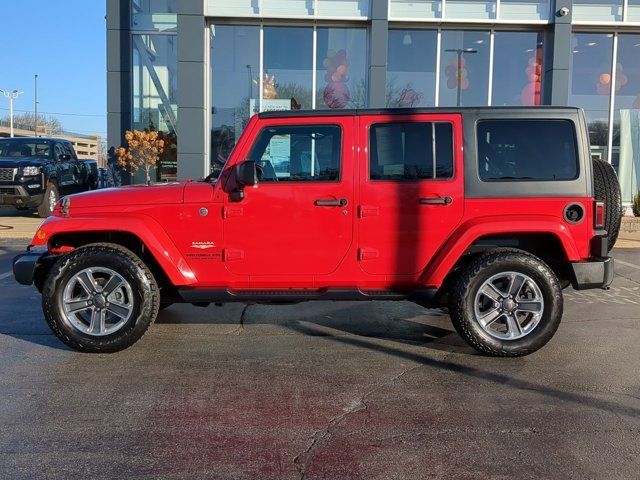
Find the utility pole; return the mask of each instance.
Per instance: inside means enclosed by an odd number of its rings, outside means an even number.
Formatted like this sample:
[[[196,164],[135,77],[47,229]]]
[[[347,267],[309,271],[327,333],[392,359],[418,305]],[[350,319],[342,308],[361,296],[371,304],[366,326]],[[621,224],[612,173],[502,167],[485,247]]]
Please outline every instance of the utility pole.
[[[456,103],[458,107],[461,106],[461,96],[462,90],[461,86],[462,78],[462,59],[464,54],[472,54],[477,53],[477,50],[470,48],[460,48],[456,49],[446,49],[445,52],[451,52],[457,54],[457,73],[456,77],[457,81],[457,101]]]
[[[38,74],[35,74],[35,101],[34,106],[35,116],[34,125],[35,136],[38,137]]]
[[[14,137],[13,114],[13,103],[16,98],[24,92],[19,91],[15,89],[11,91],[0,89],[0,91],[5,97],[9,99],[10,105],[10,137],[12,138]]]

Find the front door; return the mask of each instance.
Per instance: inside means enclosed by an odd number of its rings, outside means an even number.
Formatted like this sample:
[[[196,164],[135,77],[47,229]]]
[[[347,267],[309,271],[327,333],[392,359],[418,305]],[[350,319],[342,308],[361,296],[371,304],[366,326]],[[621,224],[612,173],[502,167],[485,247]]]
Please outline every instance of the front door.
[[[273,119],[256,134],[254,143],[245,154],[247,159],[255,161],[259,168],[259,183],[253,188],[245,187],[243,200],[235,201],[226,194],[224,210],[224,259],[227,270],[235,274],[257,276],[325,275],[334,271],[344,259],[353,239],[353,164],[353,116],[334,117],[325,123],[312,119],[296,119],[294,126],[289,119]]]
[[[361,267],[367,273],[385,275],[417,275],[424,269],[438,249],[448,238],[463,216],[463,176],[461,115],[421,114],[408,116],[361,116],[360,124],[361,145],[368,145],[360,153],[360,202],[358,218],[360,236],[358,256]]]

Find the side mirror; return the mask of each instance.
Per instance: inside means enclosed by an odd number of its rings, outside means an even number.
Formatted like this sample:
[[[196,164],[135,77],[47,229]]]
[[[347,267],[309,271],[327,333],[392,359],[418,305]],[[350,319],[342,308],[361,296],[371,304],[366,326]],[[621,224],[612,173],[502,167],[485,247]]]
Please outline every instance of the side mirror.
[[[236,175],[237,181],[240,186],[253,186],[258,183],[258,179],[256,163],[253,161],[244,161],[236,166]]]
[[[58,156],[58,160],[63,161],[67,161],[71,160],[71,155],[67,154],[61,154]]]

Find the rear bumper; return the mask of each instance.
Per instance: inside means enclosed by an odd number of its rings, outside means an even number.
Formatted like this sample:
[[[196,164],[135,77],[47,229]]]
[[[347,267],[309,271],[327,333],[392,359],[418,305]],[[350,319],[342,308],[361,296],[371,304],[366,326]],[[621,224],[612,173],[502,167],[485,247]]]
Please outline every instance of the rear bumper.
[[[13,272],[15,280],[19,283],[25,285],[32,285],[34,280],[36,270],[39,265],[43,263],[43,258],[47,256],[48,252],[39,250],[41,251],[27,251],[27,252],[16,256],[13,261]]]
[[[576,290],[580,290],[600,288],[607,289],[613,281],[614,275],[614,260],[610,257],[604,257],[582,262],[571,262],[572,276],[572,285]]]

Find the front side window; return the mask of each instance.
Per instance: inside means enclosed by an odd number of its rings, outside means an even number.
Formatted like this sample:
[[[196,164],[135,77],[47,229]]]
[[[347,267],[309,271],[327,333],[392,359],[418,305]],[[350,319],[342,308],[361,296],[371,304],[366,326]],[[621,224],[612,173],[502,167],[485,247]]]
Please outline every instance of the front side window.
[[[573,123],[567,120],[483,120],[478,123],[477,130],[479,173],[483,181],[519,180],[527,181],[572,180],[578,176],[577,147]]]
[[[317,181],[335,181],[339,179],[341,149],[341,131],[340,127],[333,125],[286,126],[270,127],[262,130],[251,152],[250,160],[255,161],[258,167],[259,182],[294,182]]]
[[[372,125],[370,131],[370,158],[369,179],[374,180],[398,180],[446,179],[453,177],[453,124],[441,122],[395,122],[389,123]]]

